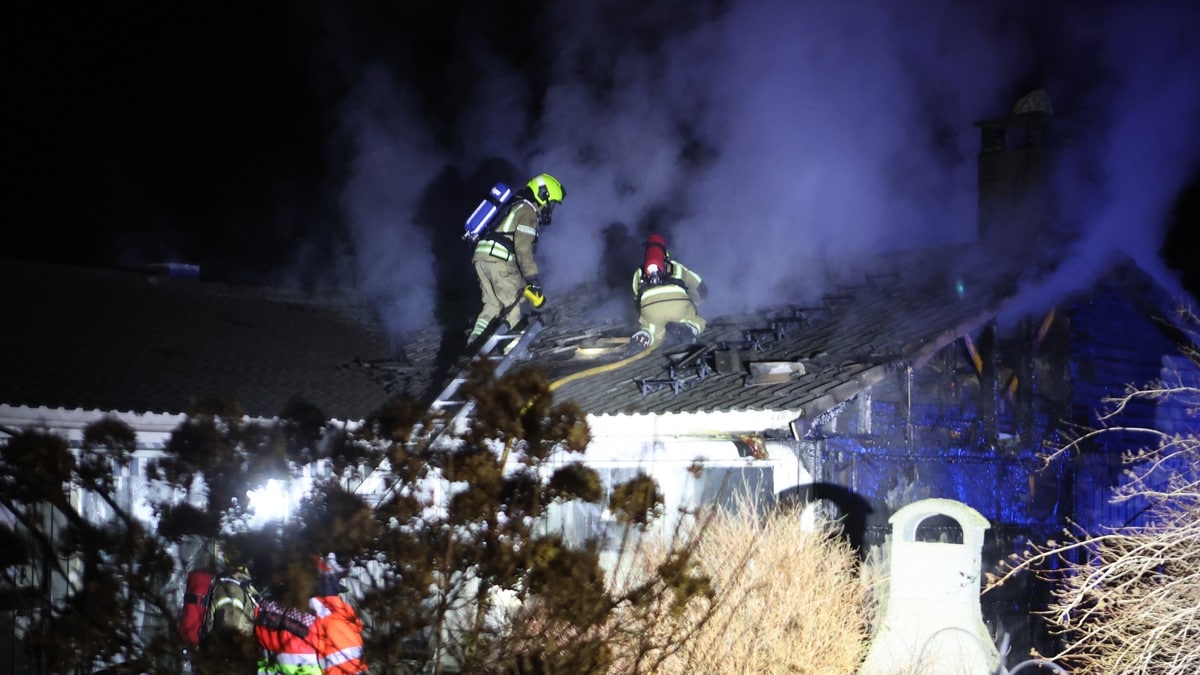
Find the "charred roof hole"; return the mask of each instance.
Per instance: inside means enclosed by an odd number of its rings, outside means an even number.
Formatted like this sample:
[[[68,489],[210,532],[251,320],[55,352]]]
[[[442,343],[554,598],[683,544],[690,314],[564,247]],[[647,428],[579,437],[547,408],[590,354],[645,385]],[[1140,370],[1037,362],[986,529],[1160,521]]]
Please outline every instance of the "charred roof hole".
[[[935,514],[924,519],[917,527],[914,542],[963,544],[963,531],[961,525],[953,517],[943,514]]]

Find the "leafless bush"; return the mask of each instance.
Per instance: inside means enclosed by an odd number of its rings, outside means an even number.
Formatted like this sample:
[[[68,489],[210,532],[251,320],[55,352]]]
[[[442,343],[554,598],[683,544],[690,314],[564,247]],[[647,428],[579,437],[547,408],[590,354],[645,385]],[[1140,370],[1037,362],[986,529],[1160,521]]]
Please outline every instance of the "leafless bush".
[[[644,663],[652,658],[654,673],[854,673],[866,653],[869,641],[868,626],[872,607],[870,589],[860,581],[857,559],[849,545],[833,536],[831,529],[805,530],[794,508],[763,515],[746,505],[735,512],[718,512],[695,529],[688,562],[710,581],[713,592],[707,601],[678,605],[666,595],[647,611],[623,605],[615,616],[628,640],[615,645],[615,672],[638,672],[629,663],[635,657]],[[636,572],[617,583],[631,588],[677,561],[679,547],[666,546],[646,551]],[[655,643],[657,654],[644,654],[646,643]]]
[[[646,532],[662,515],[664,497],[651,477],[641,473],[604,494],[597,472],[575,461],[542,473],[553,453],[583,451],[591,437],[582,410],[569,403],[554,404],[545,375],[521,369],[497,381],[482,370],[469,382],[476,404],[469,429],[457,443],[435,444],[415,430],[429,427],[435,414],[407,399],[392,400],[354,429],[329,426],[305,435],[294,418],[267,425],[245,419],[235,405],[209,404],[189,415],[144,474],[155,519],[142,523],[121,499],[113,467],[129,468],[137,437],[127,425],[111,419],[88,426],[81,450],[51,432],[21,432],[0,445],[0,589],[29,588],[28,628],[19,637],[37,662],[33,672],[90,672],[106,666],[129,672],[180,672],[184,645],[177,627],[183,590],[171,581],[190,569],[180,542],[197,541],[251,567],[258,584],[287,587],[291,604],[302,607],[317,575],[313,557],[331,552],[348,566],[372,672],[568,673],[851,672],[865,649],[863,590],[855,582],[855,557],[826,533],[802,533],[796,512],[759,517],[745,504],[738,515],[705,514],[691,532],[648,550]],[[614,581],[601,564],[601,540],[579,546],[539,527],[551,504],[576,500],[605,507],[621,532],[634,533],[621,548],[642,574]],[[324,469],[289,517],[251,528],[246,495],[269,480],[293,480],[317,460]],[[219,660],[253,669],[253,643],[223,649],[209,642],[195,669]],[[94,523],[76,510],[72,494],[93,494],[115,517]],[[46,570],[41,586],[18,584],[20,570]]]
[[[1200,673],[1200,440],[1193,434],[1170,434],[1153,429],[1108,426],[1086,433],[1055,452],[1055,456],[1076,451],[1085,440],[1114,431],[1144,433],[1151,439],[1144,449],[1124,455],[1127,482],[1115,490],[1114,502],[1144,499],[1148,504],[1144,526],[1116,528],[1093,534],[1073,525],[1060,541],[1050,540],[1015,558],[1002,574],[989,580],[988,589],[996,587],[1024,570],[1056,583],[1052,602],[1042,615],[1062,640],[1061,650],[1050,658],[1077,673]],[[1200,392],[1176,375],[1141,387],[1128,387],[1122,395],[1109,399],[1101,421],[1107,425],[1138,399],[1180,405],[1192,418],[1197,414]],[[1200,363],[1193,348],[1182,351],[1194,364]],[[1184,315],[1195,326],[1196,316]]]

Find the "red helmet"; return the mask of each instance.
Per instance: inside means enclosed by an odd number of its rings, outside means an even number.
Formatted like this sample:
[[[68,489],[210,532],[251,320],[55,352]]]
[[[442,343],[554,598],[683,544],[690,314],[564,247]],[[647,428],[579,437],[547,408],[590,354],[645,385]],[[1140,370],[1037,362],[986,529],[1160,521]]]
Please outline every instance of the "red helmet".
[[[645,253],[642,268],[642,272],[645,278],[656,282],[670,272],[667,268],[669,258],[665,238],[657,234],[652,234],[647,237],[645,245]]]

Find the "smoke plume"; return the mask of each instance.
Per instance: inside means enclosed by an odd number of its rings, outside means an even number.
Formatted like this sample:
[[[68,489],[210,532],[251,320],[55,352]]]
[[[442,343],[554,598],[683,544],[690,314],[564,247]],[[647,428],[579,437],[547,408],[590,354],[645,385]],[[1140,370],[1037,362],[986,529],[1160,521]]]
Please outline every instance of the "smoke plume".
[[[1058,255],[1058,275],[1032,292],[1045,296],[1084,283],[1113,251],[1125,251],[1169,281],[1157,256],[1166,214],[1200,155],[1196,130],[1198,9],[1184,3],[1067,3],[1044,9],[1037,3],[1004,3],[1001,8],[957,1],[837,3],[755,0],[740,2],[651,0],[620,12],[604,2],[524,3],[502,21],[497,11],[440,17],[452,45],[434,65],[415,59],[416,46],[346,59],[342,71],[352,83],[340,106],[349,156],[341,202],[355,245],[359,283],[383,302],[390,326],[401,333],[429,324],[443,274],[433,269],[451,256],[470,285],[469,253],[449,254],[437,246],[437,227],[456,231],[492,180],[520,181],[547,171],[565,184],[568,197],[542,238],[539,254],[550,298],[580,282],[604,279],[603,251],[616,223],[634,241],[654,230],[667,236],[672,254],[705,276],[713,292],[706,314],[815,298],[833,277],[867,271],[870,255],[972,241],[976,232],[978,120],[1009,115],[1018,96],[1038,87],[1049,92],[1065,144],[1051,185],[1072,244]],[[1020,274],[1023,256],[986,261],[993,268]],[[500,159],[511,175],[489,175],[481,168]]]

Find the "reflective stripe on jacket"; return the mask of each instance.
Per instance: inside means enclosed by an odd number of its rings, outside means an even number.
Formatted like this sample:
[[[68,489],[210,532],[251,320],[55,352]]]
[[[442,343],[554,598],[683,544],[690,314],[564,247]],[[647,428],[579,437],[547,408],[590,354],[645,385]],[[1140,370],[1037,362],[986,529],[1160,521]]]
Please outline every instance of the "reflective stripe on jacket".
[[[277,653],[259,663],[258,673],[263,674],[308,675],[323,675],[317,655],[305,653]]]
[[[515,261],[523,277],[528,278],[538,275],[538,269],[533,256],[539,234],[537,207],[526,199],[518,199],[499,224],[480,240],[475,249],[473,260],[496,258],[506,261]]]
[[[247,635],[253,630],[256,602],[256,593],[250,585],[247,577],[221,577],[213,583],[210,593],[210,604],[206,613],[204,629],[206,633],[214,630],[231,629]]]
[[[317,649],[320,634],[316,627],[317,618],[309,613],[285,607],[272,600],[267,600],[260,605],[255,627],[255,634],[261,647],[269,654],[259,662],[258,672],[262,674],[271,673],[289,675],[323,675]]]
[[[632,288],[634,296],[641,306],[669,300],[688,300],[694,304],[698,301],[699,290],[702,280],[700,276],[679,262],[672,260],[669,264],[669,274],[660,284],[654,285],[646,284],[640,267],[634,272],[632,280]]]
[[[323,675],[319,660],[316,654],[300,653],[278,653],[259,661],[258,674],[309,675]]]
[[[482,239],[476,246],[475,252],[477,256],[481,255],[494,257],[506,261],[511,261],[515,257],[510,249],[501,242],[494,239]]]
[[[310,598],[310,609],[317,617],[316,627],[318,631],[318,652],[325,675],[338,675],[362,673],[367,672],[367,666],[363,658],[362,624],[352,607],[339,595]]]

